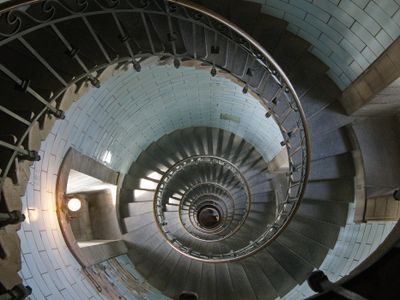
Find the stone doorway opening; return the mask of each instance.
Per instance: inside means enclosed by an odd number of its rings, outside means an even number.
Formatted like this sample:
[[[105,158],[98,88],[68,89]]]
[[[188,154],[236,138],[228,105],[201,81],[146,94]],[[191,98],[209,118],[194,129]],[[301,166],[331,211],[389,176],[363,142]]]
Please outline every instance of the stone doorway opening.
[[[120,174],[91,158],[80,153],[74,149],[70,149],[66,155],[59,171],[57,186],[57,210],[59,222],[66,242],[71,251],[80,263],[84,266],[89,266],[126,253],[127,249],[122,237],[118,221],[116,208],[117,200],[117,190],[119,175]]]

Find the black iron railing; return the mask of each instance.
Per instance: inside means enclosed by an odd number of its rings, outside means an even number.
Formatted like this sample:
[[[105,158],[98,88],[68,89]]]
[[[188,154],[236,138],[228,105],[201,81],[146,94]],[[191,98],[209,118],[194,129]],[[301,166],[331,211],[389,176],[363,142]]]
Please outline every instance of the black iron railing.
[[[0,79],[3,96],[0,106],[3,123],[9,124],[0,135],[1,166],[1,186],[21,159],[39,160],[37,152],[30,149],[29,137],[32,127],[39,123],[42,127],[47,118],[64,118],[64,112],[60,109],[64,94],[70,88],[89,83],[95,87],[100,87],[99,74],[110,65],[122,66],[129,63],[139,73],[143,59],[155,56],[165,59],[171,59],[177,69],[184,60],[193,59],[202,62],[210,68],[211,75],[216,76],[222,68],[232,74],[243,84],[243,93],[251,92],[258,97],[266,112],[266,118],[273,118],[282,134],[281,146],[285,147],[289,164],[287,176],[287,193],[280,203],[275,222],[256,240],[226,256],[217,258],[190,254],[190,251],[181,251],[195,259],[216,261],[238,259],[254,253],[274,240],[290,221],[297,209],[303,196],[310,168],[310,146],[308,129],[304,113],[293,86],[273,58],[252,38],[232,23],[210,11],[185,1],[110,0],[72,1],[53,0],[43,1],[38,0],[7,4],[1,9],[0,28]],[[244,57],[245,64],[239,68],[227,58],[238,56]],[[205,44],[200,45],[195,37],[201,34],[206,35]],[[183,28],[190,29],[191,41],[183,35]],[[81,36],[87,37],[83,42]],[[48,43],[45,48],[42,43]],[[133,29],[140,28],[140,32]]]

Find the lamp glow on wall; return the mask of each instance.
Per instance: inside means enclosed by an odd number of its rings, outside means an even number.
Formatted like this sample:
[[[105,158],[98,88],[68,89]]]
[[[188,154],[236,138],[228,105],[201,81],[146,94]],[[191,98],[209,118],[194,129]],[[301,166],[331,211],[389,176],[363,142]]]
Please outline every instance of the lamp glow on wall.
[[[67,205],[68,209],[72,212],[76,212],[80,210],[82,204],[80,199],[76,197],[75,197],[68,199]]]

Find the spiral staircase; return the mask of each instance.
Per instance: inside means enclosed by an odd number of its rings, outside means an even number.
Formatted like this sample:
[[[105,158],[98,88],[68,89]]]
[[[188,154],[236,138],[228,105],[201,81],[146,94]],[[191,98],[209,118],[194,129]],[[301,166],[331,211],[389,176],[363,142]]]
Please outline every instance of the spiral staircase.
[[[101,87],[101,73],[110,65],[120,68],[131,66],[138,72],[149,57],[157,56],[160,63],[170,63],[177,68],[194,63],[197,68],[209,70],[212,77],[232,74],[245,93],[252,93],[264,107],[266,119],[273,120],[280,129],[282,139],[273,142],[281,147],[286,165],[276,170],[256,147],[237,134],[219,128],[194,126],[169,133],[152,143],[132,164],[121,187],[118,211],[130,259],[143,276],[166,296],[176,299],[183,293],[194,293],[201,299],[272,299],[284,296],[297,285],[303,283],[314,269],[318,269],[330,249],[334,248],[341,226],[345,225],[349,204],[354,198],[354,170],[351,146],[346,126],[350,121],[336,100],[340,92],[326,74],[326,66],[307,51],[307,43],[285,30],[285,23],[269,17],[256,27],[248,18],[232,18],[238,25],[263,44],[271,56],[256,42],[232,24],[209,11],[186,2],[172,1],[38,1],[6,9],[1,24],[0,58],[1,118],[0,164],[2,184],[5,188],[15,187],[23,195],[29,161],[40,160],[37,149],[57,117],[62,119],[69,104],[64,95],[88,85]],[[263,18],[257,6],[246,3],[247,9],[257,21]],[[7,205],[7,194],[2,192],[2,211],[12,211]],[[205,1],[204,5],[213,8],[213,1]],[[240,1],[237,10],[244,6]],[[217,7],[222,15],[225,11]]]
[[[309,182],[310,187],[296,215],[279,237],[265,248],[254,254],[243,258],[234,256],[233,252],[261,234],[264,228],[273,223],[277,205],[276,199],[280,194],[280,173],[268,170],[268,164],[256,150],[242,138],[232,133],[213,128],[187,128],[167,135],[150,145],[133,164],[129,172],[125,177],[120,200],[120,215],[123,220],[126,233],[124,238],[129,248],[129,256],[137,268],[149,282],[171,298],[178,298],[182,292],[194,292],[201,299],[271,299],[284,295],[297,284],[301,284],[312,270],[319,267],[329,250],[335,243],[341,225],[345,224],[347,201],[351,201],[353,169],[351,157],[346,146],[346,137],[340,129],[324,136],[324,143],[327,136],[340,143],[341,147],[317,157],[313,162],[314,169]],[[200,214],[210,208],[217,212],[218,217],[211,220],[209,225],[201,223],[204,218]],[[177,173],[170,175],[170,170],[192,159],[193,164],[186,163]],[[238,175],[232,172],[228,165],[236,166]],[[156,216],[160,210],[163,215],[162,221]],[[157,187],[165,183],[162,194]],[[172,178],[167,182],[162,180],[167,176]],[[243,183],[248,186],[248,196]],[[247,200],[251,205],[247,210]],[[225,261],[219,262],[223,256]]]

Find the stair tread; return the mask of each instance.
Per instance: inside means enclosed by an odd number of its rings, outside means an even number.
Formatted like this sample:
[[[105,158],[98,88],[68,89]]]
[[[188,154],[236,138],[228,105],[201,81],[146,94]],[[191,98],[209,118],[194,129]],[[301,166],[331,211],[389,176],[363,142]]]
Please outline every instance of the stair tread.
[[[266,249],[279,263],[297,282],[298,284],[302,284],[306,279],[308,274],[313,270],[313,266],[304,260],[302,259],[291,250],[280,243],[276,241],[271,244],[271,246]]]
[[[285,230],[278,238],[277,240],[286,247],[290,249],[305,260],[314,267],[317,268],[321,265],[329,250],[330,249],[307,238],[293,231]]]
[[[307,189],[305,193],[304,198],[312,199],[340,201],[351,202],[353,201],[354,185],[353,180],[348,178],[335,178],[337,179],[321,180],[313,180],[308,182]]]
[[[289,274],[275,258],[265,249],[255,254],[254,257],[260,267],[269,279],[274,288],[280,296],[284,295],[294,287],[297,283],[290,273]]]
[[[340,154],[333,156],[322,158],[318,160],[313,160],[311,163],[310,181],[316,179],[321,180],[339,178],[354,177],[355,173],[352,154],[347,152],[347,153]]]
[[[312,218],[298,214],[292,219],[292,222],[288,225],[290,229],[292,229],[312,239],[316,239],[320,243],[330,248],[333,248],[339,233],[340,227],[339,225],[325,222]]]
[[[237,297],[241,299],[250,298],[256,298],[256,296],[250,283],[245,271],[243,267],[240,263],[236,262],[232,262],[227,265],[228,267],[229,272],[233,285],[234,292],[239,296]]]
[[[300,215],[305,216],[329,223],[336,224],[340,226],[346,224],[348,208],[348,204],[340,202],[316,201],[307,201],[305,200],[299,208],[298,213]]]

